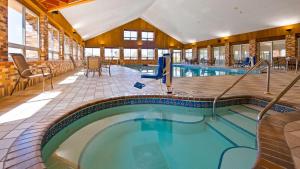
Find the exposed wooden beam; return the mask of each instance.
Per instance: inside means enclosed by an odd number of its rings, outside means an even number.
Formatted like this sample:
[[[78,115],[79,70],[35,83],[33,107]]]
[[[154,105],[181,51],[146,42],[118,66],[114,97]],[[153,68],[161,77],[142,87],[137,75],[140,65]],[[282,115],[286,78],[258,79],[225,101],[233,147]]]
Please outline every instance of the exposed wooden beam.
[[[51,12],[66,8],[73,6],[82,4],[87,3],[94,1],[95,0],[77,0],[71,1],[67,3],[64,4],[63,2],[65,1],[69,1],[67,0],[61,0],[59,1],[63,1],[61,4],[55,7],[48,9],[48,12]]]

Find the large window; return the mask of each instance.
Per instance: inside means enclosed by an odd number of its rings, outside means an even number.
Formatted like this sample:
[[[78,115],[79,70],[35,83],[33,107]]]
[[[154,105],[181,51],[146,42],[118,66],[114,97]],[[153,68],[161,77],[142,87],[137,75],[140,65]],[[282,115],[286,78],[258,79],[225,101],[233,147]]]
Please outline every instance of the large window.
[[[72,51],[73,57],[74,59],[78,60],[78,52],[77,48],[78,46],[76,41],[73,41],[73,46],[72,44],[73,53]]]
[[[249,57],[249,44],[243,44],[241,45],[233,45],[232,48],[232,53],[234,61],[235,62],[241,62],[245,60],[245,58]]]
[[[180,50],[173,50],[173,63],[180,63],[181,61],[182,55],[182,51]]]
[[[167,49],[158,49],[158,57],[160,57],[164,55],[164,54],[168,54],[169,52],[169,50]]]
[[[142,60],[154,60],[155,58],[155,54],[154,49],[142,49]]]
[[[185,58],[188,60],[192,60],[193,56],[193,53],[192,49],[186,49],[185,52]]]
[[[136,49],[124,49],[124,59],[127,60],[137,60],[138,58],[138,50]]]
[[[105,48],[105,59],[109,60],[112,59],[116,60],[119,59],[120,54],[120,50],[117,48]]]
[[[278,41],[273,41],[273,57],[284,57],[286,56],[285,41],[286,40],[276,40]]]
[[[58,60],[59,58],[59,32],[55,27],[50,24],[48,24],[48,59],[51,60]]]
[[[85,48],[85,57],[93,56],[94,57],[100,57],[100,48]]]
[[[71,56],[71,51],[72,53],[71,48],[71,44],[72,42],[70,38],[66,35],[64,37],[64,60],[69,60]]]
[[[208,61],[208,52],[207,48],[203,48],[199,49],[199,63],[202,64],[206,64]]]
[[[137,31],[124,31],[124,40],[137,40],[138,36],[138,35]]]
[[[9,0],[8,3],[8,39],[9,53],[15,53],[15,52],[24,54],[27,60],[35,60],[39,58],[39,17],[34,13],[19,3],[15,0]]]
[[[273,58],[278,57],[285,57],[286,55],[285,44],[285,40],[275,40],[277,41],[272,41],[260,42],[260,58],[266,60],[267,60],[271,63],[273,63]]]
[[[225,46],[222,46],[218,47],[214,47],[214,53],[215,65],[222,66],[226,65],[225,64]]]
[[[154,32],[142,32],[142,41],[154,41]]]

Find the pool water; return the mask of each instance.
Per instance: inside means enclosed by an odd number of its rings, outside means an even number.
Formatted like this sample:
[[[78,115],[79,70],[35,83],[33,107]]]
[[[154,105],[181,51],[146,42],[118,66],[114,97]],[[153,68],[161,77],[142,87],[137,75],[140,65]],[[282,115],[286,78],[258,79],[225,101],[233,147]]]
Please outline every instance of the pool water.
[[[246,111],[251,114],[255,114],[256,112],[241,105],[224,107],[217,110],[219,112],[217,120],[212,120],[210,116],[212,109],[200,108],[191,108],[175,106],[159,105],[146,105],[138,105],[122,106],[108,109],[97,112],[80,119],[64,129],[52,138],[46,145],[43,150],[43,157],[46,162],[46,166],[50,169],[69,168],[94,169],[207,169],[215,169],[252,168],[256,158],[256,120],[249,118],[230,110],[235,109]]]
[[[212,76],[231,75],[238,75],[243,74],[248,70],[242,69],[235,69],[220,67],[207,67],[196,65],[188,65],[174,64],[173,67],[173,77],[188,77],[207,76]],[[141,73],[148,74],[155,74],[157,66],[152,66],[134,65],[124,65],[127,67],[140,71]],[[259,71],[254,71],[254,75],[255,74],[259,73]]]

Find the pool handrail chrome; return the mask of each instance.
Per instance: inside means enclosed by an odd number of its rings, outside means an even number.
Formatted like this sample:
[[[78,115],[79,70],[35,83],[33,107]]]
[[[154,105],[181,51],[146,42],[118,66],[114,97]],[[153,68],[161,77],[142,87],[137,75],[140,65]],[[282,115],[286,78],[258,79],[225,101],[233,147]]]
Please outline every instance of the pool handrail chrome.
[[[226,89],[219,95],[214,98],[213,105],[212,117],[215,118],[215,110],[217,101],[224,95],[228,92],[235,86],[250,73],[261,65],[261,64],[266,63],[267,65],[267,81],[266,90],[265,94],[269,94],[270,92],[269,93],[270,87],[270,76],[271,66],[269,61],[265,60],[261,60],[258,62],[253,66],[242,76],[234,82],[231,86]]]
[[[257,120],[260,121],[263,117],[267,111],[271,109],[273,105],[277,103],[280,99],[282,97],[297,83],[300,79],[300,74],[298,75],[288,84],[289,85],[285,87],[271,102],[261,111],[260,112],[257,116]]]

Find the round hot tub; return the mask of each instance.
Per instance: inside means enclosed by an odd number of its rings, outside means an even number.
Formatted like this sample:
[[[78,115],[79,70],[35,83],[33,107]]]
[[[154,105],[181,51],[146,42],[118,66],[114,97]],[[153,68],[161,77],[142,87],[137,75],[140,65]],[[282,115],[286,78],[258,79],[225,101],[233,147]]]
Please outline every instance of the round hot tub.
[[[109,101],[96,103],[76,111],[63,118],[52,126],[47,132],[43,140],[42,147],[42,156],[47,168],[51,169],[66,168],[95,169],[188,169],[208,168],[213,169],[221,168],[225,169],[240,168],[252,168],[255,162],[257,154],[256,133],[256,127],[257,123],[255,119],[257,111],[245,105],[251,104],[262,105],[262,100],[241,97],[222,100],[217,104],[217,119],[211,119],[211,100],[186,100],[175,98],[141,98],[125,98],[113,99]]]

